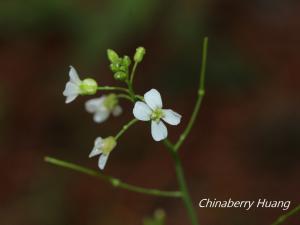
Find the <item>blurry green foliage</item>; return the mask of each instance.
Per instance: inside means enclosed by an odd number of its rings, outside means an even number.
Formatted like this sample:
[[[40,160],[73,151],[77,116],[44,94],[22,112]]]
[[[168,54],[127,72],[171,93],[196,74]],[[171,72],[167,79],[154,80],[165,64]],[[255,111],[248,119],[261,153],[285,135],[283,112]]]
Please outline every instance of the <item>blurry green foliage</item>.
[[[73,23],[70,19],[77,17],[72,16],[78,12],[76,5],[72,4],[72,1],[48,0],[43,1],[33,0],[29,0],[25,2],[21,0],[15,1],[2,1],[0,4],[0,20],[1,36],[20,38],[26,36],[25,32],[42,30],[51,28],[49,23],[58,24],[56,25],[67,27]],[[22,34],[22,36],[15,36],[16,33]]]
[[[0,21],[1,37],[9,39],[12,38],[19,38],[23,39],[27,36],[35,36],[39,33],[49,32],[54,30],[71,36],[73,48],[77,49],[76,57],[80,55],[81,61],[84,60],[91,63],[91,59],[97,59],[97,55],[105,50],[109,46],[115,46],[115,43],[124,43],[124,39],[137,34],[140,35],[147,30],[147,24],[151,22],[153,14],[159,5],[160,1],[156,0],[146,0],[142,1],[136,0],[131,0],[121,1],[117,0],[92,2],[88,3],[84,2],[67,0],[46,0],[42,1],[34,0],[29,0],[25,2],[21,0],[15,1],[5,1],[0,3]]]
[[[138,44],[145,44],[143,39],[150,35],[149,31],[154,27],[159,33],[155,34],[161,43],[161,57],[165,61],[162,63],[152,62],[160,67],[153,66],[153,70],[163,74],[161,85],[169,84],[172,78],[171,89],[176,90],[180,88],[190,88],[195,82],[200,66],[199,54],[201,50],[201,41],[204,35],[210,35],[211,49],[208,57],[209,69],[208,84],[220,88],[236,91],[257,83],[257,70],[237,53],[230,40],[222,39],[217,40],[211,35],[206,23],[209,12],[205,6],[205,1],[185,3],[173,0],[172,4],[155,0],[131,0],[91,1],[87,2],[67,0],[29,0],[25,2],[21,0],[13,1],[0,1],[0,39],[23,39],[36,40],[35,44],[42,40],[41,36],[51,33],[57,34],[66,40],[72,51],[69,60],[76,65],[78,61],[82,65],[96,65],[105,58],[104,53],[108,46],[117,49],[123,48],[133,40]]]
[[[153,217],[149,218],[145,218],[143,222],[143,225],[165,225],[165,216],[166,218],[165,212],[161,209],[157,209],[154,213]]]

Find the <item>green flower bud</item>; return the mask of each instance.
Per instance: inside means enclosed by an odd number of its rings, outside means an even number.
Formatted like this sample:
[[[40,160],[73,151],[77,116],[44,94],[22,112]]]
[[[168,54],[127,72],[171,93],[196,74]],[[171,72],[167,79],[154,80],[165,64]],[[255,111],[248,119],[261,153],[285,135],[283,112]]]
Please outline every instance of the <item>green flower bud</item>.
[[[97,82],[94,79],[90,78],[86,78],[88,79],[84,79],[80,85],[80,94],[85,95],[92,95],[96,93],[97,91],[98,86]]]
[[[122,65],[119,67],[119,71],[126,72],[128,69],[128,67],[124,65]]]
[[[141,47],[138,47],[136,50],[136,52],[134,56],[134,61],[136,62],[140,62],[142,61],[145,54],[146,53],[145,48]]]
[[[108,49],[107,51],[107,55],[110,62],[114,63],[119,60],[119,56],[118,55],[114,50]]]
[[[119,58],[117,59],[113,62],[110,64],[110,67],[113,72],[117,72],[123,69],[124,68],[123,63],[123,62],[122,58]]]
[[[110,65],[110,69],[114,72],[118,72],[120,68],[120,64],[115,63],[111,63]]]
[[[103,154],[107,154],[106,155],[108,154],[116,147],[117,143],[114,137],[110,136],[106,138],[103,141],[103,145],[102,150]]]
[[[125,81],[127,79],[128,75],[128,74],[122,71],[118,71],[120,72],[116,72],[114,75],[114,78],[117,80],[121,81]]]
[[[129,57],[125,55],[123,58],[123,65],[127,67],[128,69],[129,65],[130,67],[131,61],[130,57]]]

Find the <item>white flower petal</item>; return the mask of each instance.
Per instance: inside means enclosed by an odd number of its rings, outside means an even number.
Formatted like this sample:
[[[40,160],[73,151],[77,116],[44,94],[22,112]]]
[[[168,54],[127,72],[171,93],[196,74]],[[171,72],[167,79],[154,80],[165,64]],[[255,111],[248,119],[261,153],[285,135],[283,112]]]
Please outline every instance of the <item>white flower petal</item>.
[[[103,103],[104,99],[105,101],[105,96],[101,96],[103,97],[91,99],[86,102],[85,104],[85,108],[87,112],[91,113],[95,113],[95,112],[103,109],[104,108]]]
[[[152,136],[155,141],[160,141],[164,139],[168,136],[168,131],[165,125],[162,121],[156,122],[157,121],[152,121],[151,124],[151,132]]]
[[[101,137],[97,137],[94,142],[94,147],[92,151],[90,152],[89,157],[89,158],[93,157],[102,153],[101,147],[102,149],[103,139]]]
[[[171,125],[178,125],[180,123],[182,115],[181,117],[181,115],[177,113],[172,110],[168,109],[165,109],[163,110],[164,116],[162,119],[166,122]]]
[[[74,95],[76,94],[77,96],[80,92],[80,90],[79,86],[75,85],[74,83],[68,82],[67,83],[65,87],[65,89],[63,93],[64,96]]]
[[[144,121],[148,121],[150,120],[150,116],[152,112],[148,105],[143,102],[139,101],[137,101],[134,106],[133,111],[133,113],[136,119]]]
[[[80,90],[78,86],[70,82],[69,81],[66,85],[65,89],[63,93],[63,95],[67,97],[66,99],[66,103],[69,103],[73,101],[79,94]]]
[[[109,154],[101,154],[101,156],[99,158],[98,163],[98,167],[102,170],[103,170],[105,166],[109,156]]]
[[[70,81],[75,84],[79,85],[81,82],[80,78],[79,77],[77,72],[73,66],[70,66],[69,77],[70,77]]]
[[[93,118],[94,122],[99,123],[101,123],[108,119],[110,112],[106,110],[101,110],[103,111],[98,111],[95,113]]]
[[[65,103],[67,104],[70,103],[76,99],[78,95],[77,94],[75,95],[71,95],[67,96]]]
[[[98,148],[94,147],[92,151],[90,152],[89,157],[90,158],[91,158],[98,155],[102,153],[102,150]]]
[[[122,114],[123,111],[121,106],[118,105],[113,109],[112,113],[114,116],[118,116]]]
[[[94,145],[96,148],[101,148],[103,143],[103,139],[101,137],[97,137],[95,140]]]
[[[145,93],[144,96],[145,101],[150,108],[154,110],[158,108],[162,108],[162,101],[160,93],[155,89],[151,89],[151,90]]]

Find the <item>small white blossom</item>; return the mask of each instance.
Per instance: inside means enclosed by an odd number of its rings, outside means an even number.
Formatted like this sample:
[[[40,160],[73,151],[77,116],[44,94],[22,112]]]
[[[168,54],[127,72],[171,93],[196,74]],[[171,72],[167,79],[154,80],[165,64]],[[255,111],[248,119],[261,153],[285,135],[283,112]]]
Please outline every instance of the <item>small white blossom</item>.
[[[97,83],[94,79],[88,78],[83,80],[83,81],[80,79],[78,74],[74,67],[70,66],[69,76],[70,78],[65,87],[63,94],[66,98],[66,103],[69,103],[75,100],[78,96],[79,95],[92,95],[96,93],[98,87]]]
[[[170,109],[162,109],[162,101],[160,93],[156,89],[152,89],[144,94],[144,98],[145,102],[137,101],[133,109],[133,113],[136,119],[143,121],[151,121],[151,132],[152,136],[155,141],[160,141],[168,137],[168,132],[167,128],[163,122],[164,121],[171,125],[178,125],[181,120],[181,115],[177,113]]]
[[[103,95],[102,97],[89,100],[86,102],[85,107],[88,112],[94,114],[93,118],[96,123],[100,123],[103,122],[108,119],[109,115],[112,114],[113,116],[117,116],[121,115],[122,111],[122,107],[118,105],[118,99],[116,95],[114,94],[110,94],[108,95]]]
[[[100,137],[96,138],[94,145],[94,147],[90,153],[89,156],[89,158],[100,155],[99,158],[98,163],[98,167],[102,170],[103,170],[105,166],[109,156],[110,152],[115,148],[117,143],[114,137],[111,136],[104,139],[103,139]]]

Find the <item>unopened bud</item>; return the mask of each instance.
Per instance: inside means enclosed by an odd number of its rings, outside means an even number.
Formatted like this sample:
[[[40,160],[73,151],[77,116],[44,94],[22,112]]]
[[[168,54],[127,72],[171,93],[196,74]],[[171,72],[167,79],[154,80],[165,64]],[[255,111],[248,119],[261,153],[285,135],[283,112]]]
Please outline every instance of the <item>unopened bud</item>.
[[[126,56],[124,56],[123,59],[123,65],[127,67],[128,69],[129,65],[130,67],[131,61],[130,57]]]
[[[114,50],[108,49],[107,51],[107,55],[110,62],[113,63],[114,63],[119,60],[119,56],[118,55]]]
[[[144,47],[138,47],[136,50],[136,52],[134,56],[134,61],[136,62],[140,62],[142,61],[144,56],[146,52]]]
[[[127,79],[128,75],[127,73],[120,71],[118,72],[117,72],[114,74],[114,78],[117,80],[121,81],[125,81]]]

